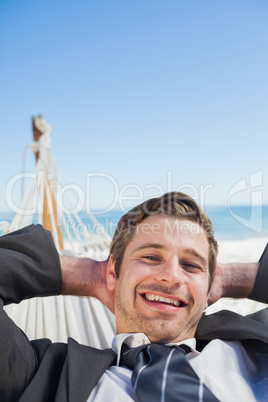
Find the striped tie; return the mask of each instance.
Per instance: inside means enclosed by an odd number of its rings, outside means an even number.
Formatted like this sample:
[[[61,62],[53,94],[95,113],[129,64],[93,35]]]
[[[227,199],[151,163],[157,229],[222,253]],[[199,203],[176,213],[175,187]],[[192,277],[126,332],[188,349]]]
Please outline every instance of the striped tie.
[[[136,394],[141,402],[192,402],[196,401],[203,402],[214,402],[218,400],[206,386],[201,381],[189,363],[186,357],[186,353],[190,351],[189,346],[183,345],[172,347],[168,347],[156,344],[144,345],[140,347],[123,351],[121,359],[121,363],[132,369],[133,372],[131,380]]]

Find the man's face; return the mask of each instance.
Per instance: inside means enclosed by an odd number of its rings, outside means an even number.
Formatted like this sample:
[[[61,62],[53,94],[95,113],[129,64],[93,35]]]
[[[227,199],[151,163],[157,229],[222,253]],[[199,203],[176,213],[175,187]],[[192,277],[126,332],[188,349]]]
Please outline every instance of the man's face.
[[[119,278],[115,278],[114,265],[111,259],[108,266],[107,282],[110,290],[115,290],[115,312],[117,333],[130,332],[144,332],[152,342],[166,343],[178,341],[194,337],[196,327],[206,305],[208,289],[209,272],[208,263],[209,247],[206,235],[203,229],[197,224],[187,220],[182,221],[165,215],[156,215],[148,218],[138,225],[133,239],[126,248],[120,270]]]

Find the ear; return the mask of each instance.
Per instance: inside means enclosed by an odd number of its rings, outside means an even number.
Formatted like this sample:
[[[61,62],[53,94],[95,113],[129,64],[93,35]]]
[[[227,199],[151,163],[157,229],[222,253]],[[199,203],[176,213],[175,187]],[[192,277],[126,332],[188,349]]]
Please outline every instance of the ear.
[[[109,258],[107,269],[106,277],[107,285],[108,290],[113,291],[114,291],[115,287],[116,276],[115,273],[115,265],[112,254]]]

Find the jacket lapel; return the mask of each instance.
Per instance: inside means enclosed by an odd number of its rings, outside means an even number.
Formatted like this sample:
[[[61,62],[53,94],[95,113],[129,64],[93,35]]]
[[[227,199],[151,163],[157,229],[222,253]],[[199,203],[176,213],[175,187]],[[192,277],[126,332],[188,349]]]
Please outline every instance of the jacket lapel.
[[[85,402],[89,396],[92,390],[106,369],[110,367],[115,362],[116,354],[110,349],[101,350],[79,344],[71,338],[69,338],[68,343],[68,386],[69,402]]]
[[[225,340],[234,340],[257,339],[268,343],[268,309],[264,309],[247,316],[242,316],[229,310],[222,310],[216,313],[208,315],[203,315],[198,325],[195,336],[197,339],[204,340],[220,339]]]

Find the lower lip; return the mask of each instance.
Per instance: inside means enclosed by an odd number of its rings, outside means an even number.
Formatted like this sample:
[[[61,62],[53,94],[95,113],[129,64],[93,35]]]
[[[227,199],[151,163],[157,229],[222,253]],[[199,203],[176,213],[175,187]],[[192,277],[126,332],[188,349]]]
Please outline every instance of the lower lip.
[[[177,307],[173,305],[154,301],[154,302],[149,301],[141,295],[140,296],[147,306],[149,306],[158,310],[170,312],[177,312],[181,310],[187,306],[188,305],[184,305],[180,307]]]

